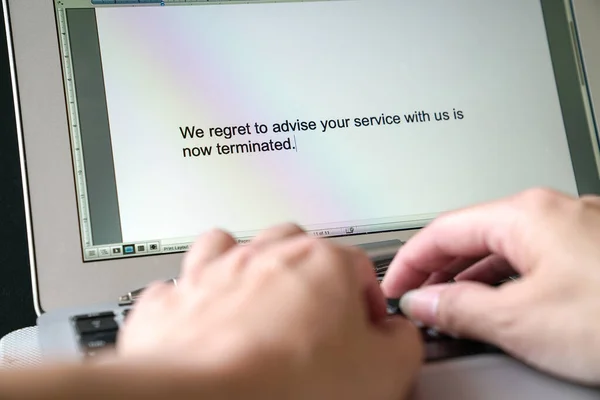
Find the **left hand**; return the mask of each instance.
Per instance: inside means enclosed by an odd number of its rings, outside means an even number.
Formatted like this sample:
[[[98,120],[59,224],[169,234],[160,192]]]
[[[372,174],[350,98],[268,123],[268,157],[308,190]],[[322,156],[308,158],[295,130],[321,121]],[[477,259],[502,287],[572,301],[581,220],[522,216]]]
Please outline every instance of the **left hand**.
[[[384,298],[377,282],[370,260],[360,250],[339,246],[328,240],[311,238],[295,225],[283,225],[265,232],[248,245],[239,246],[230,235],[220,231],[213,231],[202,236],[186,256],[178,288],[156,283],[143,295],[119,337],[118,352],[123,359],[140,360],[227,378],[229,384],[223,391],[231,393],[239,387],[244,392],[234,394],[248,398],[316,399],[320,398],[367,399],[397,399],[407,395],[421,363],[423,350],[418,331],[410,322],[402,318],[387,319]]]

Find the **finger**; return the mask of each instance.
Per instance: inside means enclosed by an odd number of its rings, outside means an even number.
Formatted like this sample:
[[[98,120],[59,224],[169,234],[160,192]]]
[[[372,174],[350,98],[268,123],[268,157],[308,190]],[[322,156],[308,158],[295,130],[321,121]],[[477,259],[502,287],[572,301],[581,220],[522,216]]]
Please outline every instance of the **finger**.
[[[265,248],[250,261],[248,268],[249,272],[266,268],[296,267],[302,263],[304,271],[313,279],[324,285],[330,285],[334,284],[343,285],[347,288],[352,287],[360,298],[360,304],[364,304],[364,311],[374,323],[380,321],[386,316],[386,302],[377,280],[372,262],[364,252],[354,247],[344,247],[322,239],[314,238],[304,235],[292,235],[289,239],[277,242],[270,246]]]
[[[432,273],[423,284],[423,286],[427,286],[432,285],[443,283],[447,283],[455,278],[459,274],[481,260],[480,258],[470,258],[458,257],[440,271]]]
[[[515,269],[502,257],[493,255],[485,258],[464,271],[458,274],[455,278],[456,281],[474,281],[486,284],[495,284],[516,274]]]
[[[139,298],[136,302],[136,307],[132,308],[131,312],[128,316],[127,321],[131,320],[136,314],[136,310],[138,310],[148,306],[156,302],[161,302],[165,300],[174,289],[172,285],[160,281],[156,281],[148,285],[146,289],[142,293]]]
[[[508,199],[473,207],[448,214],[439,218],[412,238],[402,247],[393,261],[381,286],[388,297],[398,297],[407,291],[420,286],[434,273],[451,263],[456,257],[482,258],[494,253],[501,256],[518,269],[533,266],[540,254],[527,238],[532,236],[530,232],[539,222],[539,218],[547,218],[557,206],[571,199],[566,196],[543,190],[535,190]],[[538,247],[543,245],[539,240],[535,243]],[[528,242],[527,247],[522,244]]]
[[[203,274],[203,282],[205,282],[214,289],[216,285],[222,285],[235,279],[241,276],[249,264],[251,259],[257,254],[258,249],[252,246],[237,246],[210,264]]]
[[[410,318],[455,336],[479,340],[498,345],[498,339],[502,337],[503,331],[516,321],[516,313],[522,308],[514,306],[520,297],[514,287],[506,287],[502,290],[473,282],[459,282],[454,284],[445,284],[427,287],[409,292],[402,297],[401,302],[402,311]]]
[[[310,258],[304,263],[307,273],[320,284],[330,286],[333,293],[333,285],[346,296],[350,296],[354,303],[351,305],[353,312],[363,314],[369,322],[375,324],[382,323],[387,315],[387,304],[378,282],[373,264],[365,252],[355,247],[344,246],[320,239],[315,239],[313,250]]]
[[[146,287],[142,293],[138,302],[138,304],[143,301],[147,301],[161,298],[163,296],[173,289],[173,286],[164,282],[160,281],[155,281],[157,282],[153,282]]]
[[[388,297],[399,297],[407,291],[420,286],[425,283],[432,273],[438,272],[449,265],[457,258],[466,259],[480,258],[502,249],[500,244],[510,240],[508,233],[515,219],[515,213],[503,203],[499,202],[450,213],[437,219],[407,242],[400,250],[392,262],[382,284],[382,288]]]
[[[211,262],[231,249],[237,246],[237,242],[231,235],[221,230],[212,230],[202,235],[194,244],[184,257],[182,265],[182,271],[179,282],[183,283],[189,280],[195,280],[206,266]]]
[[[265,230],[260,234],[249,244],[245,246],[236,246],[221,257],[218,258],[218,265],[210,268],[211,275],[220,277],[222,282],[239,277],[248,264],[250,259],[254,256],[261,247],[285,240],[302,234],[303,232],[301,228],[293,224],[284,224]]]
[[[255,256],[250,260],[247,269],[249,273],[258,272],[264,269],[295,268],[301,260],[305,258],[310,254],[317,239],[312,238],[304,235],[296,235],[284,240],[278,241],[255,252]]]
[[[282,240],[287,239],[299,235],[305,234],[305,231],[297,225],[293,224],[282,224],[266,230],[261,233],[252,240],[250,244],[254,246],[260,246]]]
[[[373,324],[380,324],[386,319],[387,315],[386,309],[387,304],[375,272],[374,265],[365,252],[357,248],[352,247],[345,249],[356,274],[362,291],[370,320]]]

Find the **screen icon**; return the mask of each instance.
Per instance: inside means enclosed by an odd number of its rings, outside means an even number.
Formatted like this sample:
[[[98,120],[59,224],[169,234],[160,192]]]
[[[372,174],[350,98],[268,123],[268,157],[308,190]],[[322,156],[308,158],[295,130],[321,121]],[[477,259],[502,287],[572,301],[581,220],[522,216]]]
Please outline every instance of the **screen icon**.
[[[130,255],[135,254],[135,247],[132,243],[131,245],[124,245],[123,248],[123,253],[126,255]]]
[[[137,244],[136,247],[136,252],[139,253],[145,253],[147,252],[147,248],[146,244]]]
[[[122,255],[122,247],[118,246],[116,246],[111,248],[111,254],[114,256],[118,256]]]
[[[87,251],[86,249],[86,254],[87,258],[97,258],[98,256],[98,250],[96,249],[88,249]]]

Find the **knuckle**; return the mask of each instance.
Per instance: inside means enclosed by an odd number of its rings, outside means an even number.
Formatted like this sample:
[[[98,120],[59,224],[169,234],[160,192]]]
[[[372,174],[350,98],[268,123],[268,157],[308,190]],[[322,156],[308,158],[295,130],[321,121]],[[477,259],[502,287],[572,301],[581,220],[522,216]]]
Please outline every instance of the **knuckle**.
[[[200,266],[199,258],[196,253],[196,252],[192,250],[187,252],[184,256],[182,262],[182,271],[184,275],[192,275]]]
[[[338,264],[343,263],[344,259],[342,251],[330,242],[322,239],[315,239],[315,242],[313,243],[313,247],[320,257],[324,263],[328,264],[334,267],[340,265]]]
[[[247,261],[254,256],[257,252],[255,248],[249,245],[243,245],[245,246],[240,246],[235,249],[235,256],[236,254],[235,261],[238,262],[243,262]]]
[[[255,249],[250,246],[242,246],[237,248],[234,253],[231,261],[229,267],[235,274],[240,273],[244,270],[246,266],[256,253]]]
[[[573,228],[579,230],[583,227],[596,224],[598,220],[598,213],[600,210],[600,197],[592,195],[585,195],[573,202],[571,207],[567,210],[570,211],[570,219],[565,219],[564,223],[569,225]]]
[[[563,224],[568,221],[581,220],[586,220],[589,215],[589,211],[600,208],[600,197],[593,195],[586,195],[576,198],[551,189],[539,188],[528,190],[522,194],[519,200],[525,214],[525,219],[530,222],[538,220],[546,219],[552,216],[562,215],[564,217],[568,216],[568,218],[561,218],[555,222]]]
[[[288,239],[292,237],[302,234],[304,232],[301,227],[296,224],[292,223],[283,223],[269,228],[263,231],[253,238],[250,242],[251,245],[262,246],[269,243],[274,243],[278,241]]]
[[[247,256],[252,258],[251,265],[257,266],[256,270],[266,270],[279,269],[283,266],[295,266],[306,261],[314,256],[316,242],[315,243],[313,238],[307,236],[305,237],[300,237],[267,250],[256,248],[251,249],[252,245],[248,250],[252,252]],[[253,253],[254,249],[257,253]],[[255,268],[249,268],[252,270]]]
[[[339,276],[341,266],[345,264],[344,256],[340,249],[331,242],[321,238],[307,237],[305,240],[314,261],[311,266],[318,270],[320,275],[324,278],[330,278]]]
[[[252,263],[248,269],[250,275],[262,281],[269,282],[279,279],[286,274],[287,268],[289,265],[285,257],[280,254],[273,254],[256,260],[256,264]],[[242,267],[238,266],[237,270],[241,271]]]
[[[517,196],[517,202],[528,210],[546,211],[555,209],[561,206],[566,201],[566,196],[555,190],[543,187],[537,187],[525,191]]]
[[[306,235],[302,235],[287,241],[282,246],[288,254],[288,257],[292,259],[296,262],[310,257],[319,252],[319,245],[318,239],[311,236]]]
[[[580,201],[581,199],[581,204],[585,206],[591,206],[596,208],[600,207],[600,196],[594,195],[583,195],[585,196],[581,196]]]
[[[288,223],[284,223],[273,229],[277,229],[283,231],[293,233],[301,233],[305,232],[298,224],[287,222]]]
[[[234,238],[228,233],[221,229],[213,228],[203,234],[201,238],[205,241],[212,242],[221,242],[219,243],[235,242]]]
[[[306,249],[305,252],[306,254],[319,253],[321,250],[320,246],[322,244],[320,239],[310,236],[305,236],[299,239],[298,240],[298,246]]]

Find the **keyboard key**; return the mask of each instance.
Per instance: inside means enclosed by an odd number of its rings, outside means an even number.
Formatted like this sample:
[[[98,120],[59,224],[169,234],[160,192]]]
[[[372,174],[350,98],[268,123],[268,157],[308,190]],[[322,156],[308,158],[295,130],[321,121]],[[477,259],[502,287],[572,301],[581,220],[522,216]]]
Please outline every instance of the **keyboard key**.
[[[388,270],[391,263],[392,259],[388,259],[390,260],[384,260],[374,263],[374,268],[377,274],[378,273],[384,273]]]
[[[387,314],[390,316],[404,316],[404,315],[401,310],[399,304],[399,299],[387,299]]]
[[[92,333],[81,335],[80,340],[80,345],[84,351],[97,351],[107,347],[112,347],[116,344],[118,332],[116,329],[112,331],[108,331]]]
[[[96,332],[108,331],[117,330],[118,326],[114,318],[114,313],[107,313],[94,317],[76,318],[76,326],[77,330],[80,334],[84,334]]]
[[[424,342],[444,341],[451,340],[452,340],[452,338],[444,334],[443,334],[436,330],[431,328],[422,328],[421,330],[421,334]]]
[[[114,312],[110,311],[105,311],[107,312],[101,312],[79,315],[72,318],[76,320],[84,319],[99,318],[111,316],[113,317],[115,316]]]

